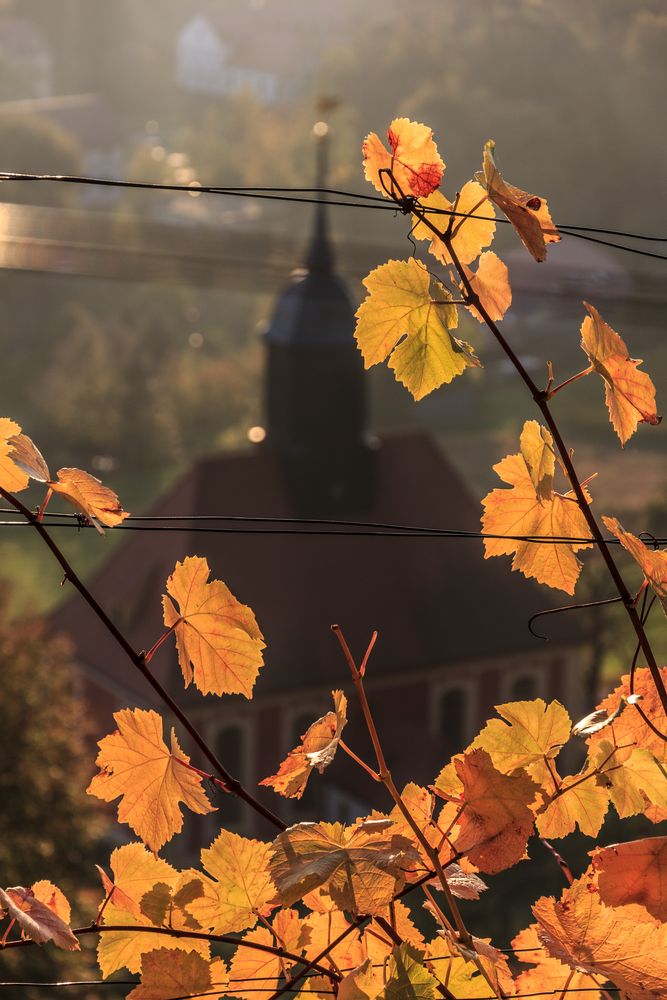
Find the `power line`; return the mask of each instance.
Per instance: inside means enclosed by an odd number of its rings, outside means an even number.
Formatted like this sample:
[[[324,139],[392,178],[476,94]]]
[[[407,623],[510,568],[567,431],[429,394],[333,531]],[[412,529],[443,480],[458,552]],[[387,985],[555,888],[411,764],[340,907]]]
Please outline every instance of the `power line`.
[[[327,201],[327,205],[395,212],[401,210],[399,205],[386,202],[383,197],[329,188],[227,187],[195,183],[185,184],[118,180],[75,175],[61,175],[0,171],[0,181],[29,182],[46,182],[98,186],[124,189],[157,190],[186,193],[191,195],[208,194],[307,204],[320,203],[322,199],[313,195],[330,195],[340,200]],[[554,224],[561,234],[598,243],[611,248],[655,259],[667,260],[667,255],[592,237],[584,234],[612,235],[627,239],[665,243],[667,237],[652,236],[608,229],[574,225]],[[451,216],[490,221],[511,225],[509,220],[486,215],[462,213],[452,209],[442,209],[420,206],[426,214]]]
[[[380,522],[350,521],[330,519],[228,515],[131,515],[112,530],[173,531],[236,534],[272,534],[349,537],[452,538],[482,540],[505,540],[541,544],[596,545],[593,537],[584,537],[541,535],[504,535],[465,530],[428,527]],[[47,528],[85,529],[93,527],[82,515],[74,513],[47,513],[40,522]],[[667,544],[667,538],[643,532],[646,537],[641,539],[647,547],[655,548]],[[10,520],[0,521],[0,527],[31,527],[30,521],[16,517]],[[0,514],[17,514],[13,508],[0,508]],[[605,540],[605,544],[619,545],[619,539],[612,537]],[[232,527],[218,527],[217,522],[231,523]],[[200,522],[214,522],[206,526]],[[269,524],[275,527],[262,527]],[[256,524],[261,527],[250,527]]]

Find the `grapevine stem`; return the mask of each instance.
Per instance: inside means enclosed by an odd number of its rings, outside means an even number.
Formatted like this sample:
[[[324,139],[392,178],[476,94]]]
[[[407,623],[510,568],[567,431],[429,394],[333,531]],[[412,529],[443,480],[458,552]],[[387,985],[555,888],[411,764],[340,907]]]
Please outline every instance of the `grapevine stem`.
[[[0,494],[33,526],[63,570],[65,575],[136,668],[143,676],[187,732],[195,744],[220,776],[230,792],[238,796],[267,821],[280,830],[286,829],[286,824],[257,800],[226,769],[206,743],[197,729],[159,681],[149,670],[143,656],[135,651],[125,636],[111,619],[80,579],[60,549],[36,515],[12,494],[0,486]]]
[[[365,770],[374,781],[379,782],[381,781],[380,775],[368,765],[341,739],[339,743],[340,748],[346,753],[359,765]]]
[[[593,365],[591,365],[585,369],[565,380],[556,386],[545,390],[545,397],[548,401],[564,388],[593,372]]]
[[[468,300],[476,309],[524,383],[542,414],[553,437],[579,507],[619,594],[645,657],[664,712],[667,717],[667,693],[654,654],[640,618],[633,603],[632,597],[616,565],[588,503],[569,452],[549,407],[547,394],[539,389],[512,348],[486,310],[462,268],[447,232],[442,232],[431,221],[418,204],[412,207],[413,213],[438,237],[443,241],[458,273]]]

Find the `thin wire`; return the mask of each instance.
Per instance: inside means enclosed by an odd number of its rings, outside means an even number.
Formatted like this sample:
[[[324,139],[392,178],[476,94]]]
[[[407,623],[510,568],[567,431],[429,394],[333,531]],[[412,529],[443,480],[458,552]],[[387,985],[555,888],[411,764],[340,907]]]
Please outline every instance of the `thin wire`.
[[[328,194],[344,200],[328,201],[329,206],[364,208],[397,212],[397,205],[386,203],[383,197],[328,188],[227,187],[209,185],[156,182],[125,181],[85,176],[43,174],[0,171],[0,181],[27,182],[50,182],[87,185],[129,189],[174,191],[192,194],[214,194],[298,203],[319,203],[321,198],[302,196]],[[656,242],[667,242],[667,237],[652,236],[602,228],[553,224],[562,234],[592,241],[616,249],[667,261],[667,256],[583,235],[585,233],[596,233],[600,235],[615,235],[623,238]],[[425,207],[421,209],[428,214],[465,217],[511,225],[508,219],[498,219],[494,216],[471,214],[445,209]]]

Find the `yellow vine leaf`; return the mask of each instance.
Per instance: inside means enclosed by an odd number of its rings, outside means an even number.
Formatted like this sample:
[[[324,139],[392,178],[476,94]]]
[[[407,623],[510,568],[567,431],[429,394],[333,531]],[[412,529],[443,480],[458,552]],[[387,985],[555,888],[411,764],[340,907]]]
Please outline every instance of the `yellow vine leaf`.
[[[477,269],[474,273],[469,267],[463,265],[463,270],[475,294],[479,297],[481,305],[492,321],[497,322],[503,319],[512,301],[512,292],[509,280],[509,271],[504,262],[493,251],[487,251],[480,256]],[[475,305],[470,304],[465,307],[478,322],[485,323],[484,319]],[[462,282],[460,286],[463,294],[467,290]]]
[[[195,685],[203,694],[241,694],[249,699],[263,661],[262,651],[265,647],[262,634],[251,609],[237,600],[225,584],[218,580],[208,581],[210,571],[206,558],[191,556],[178,563],[167,581],[167,595],[163,596],[164,621],[166,626],[174,629],[179,661],[186,688],[194,680]]]
[[[388,977],[383,1000],[435,1000],[438,983],[436,979],[424,964],[424,953],[408,943],[404,943],[394,949],[388,962],[387,973]]]
[[[202,866],[211,877],[203,880],[204,895],[191,902],[187,908],[200,924],[214,933],[238,932],[254,926],[260,914],[265,915],[270,912],[276,893],[276,889],[269,872],[270,845],[223,829],[210,847],[201,851]]]
[[[505,181],[497,167],[494,160],[495,142],[488,140],[484,147],[483,156],[483,170],[475,175],[477,180],[484,186],[490,198],[504,213],[533,257],[539,262],[546,259],[546,245],[553,242],[558,242],[561,238],[551,218],[546,200],[536,195],[530,194]]]
[[[659,734],[654,732],[644,720],[634,704],[629,704],[613,722],[613,731],[616,745],[646,749],[663,764],[667,764],[667,743]],[[642,666],[634,671],[634,694],[641,696],[640,704],[644,714],[660,732],[664,722],[664,713],[657,690],[649,669]],[[600,702],[596,709],[611,714],[615,712],[621,699],[627,699],[631,696],[630,683],[630,674],[622,676],[618,685],[609,695]],[[608,729],[591,735],[587,740],[589,747],[593,748],[601,741],[608,739]],[[660,667],[661,680],[667,685],[667,667]],[[616,750],[617,757],[625,752]]]
[[[598,769],[594,762],[584,773],[567,776],[561,780],[553,769],[554,779],[558,784],[558,789],[547,790],[542,804],[536,816],[536,826],[541,836],[549,839],[563,837],[573,832],[577,824],[583,834],[595,837],[599,832],[608,808],[609,792],[605,781],[598,782]]]
[[[173,729],[171,735],[171,751],[163,741],[161,717],[154,711],[123,709],[113,715],[119,729],[99,741],[100,750],[96,762],[101,771],[93,777],[87,792],[110,803],[121,795],[118,811],[118,820],[129,825],[155,853],[182,828],[181,801],[194,812],[202,815],[214,811],[203,790],[201,777],[188,768],[189,758],[182,752]]]
[[[496,769],[489,754],[483,749],[474,749],[453,760],[463,787],[463,799],[465,803],[458,825],[458,834],[454,842],[456,849],[464,853],[471,862],[483,872],[493,874],[515,865],[524,855],[528,838],[533,831],[533,817],[530,807],[539,788],[525,771],[520,770],[508,776]]]
[[[657,426],[662,418],[657,414],[655,386],[647,373],[638,370],[641,360],[631,359],[624,341],[602,318],[597,309],[588,303],[583,303],[589,314],[583,321],[581,328],[581,347],[587,355],[592,366],[605,382],[605,399],[611,422],[623,446],[634,433],[641,421]]]
[[[578,970],[583,970],[608,979],[632,1000],[656,1000],[664,996],[664,987],[667,980],[667,924],[656,925],[648,922],[637,922],[634,906],[609,907],[603,904],[592,874],[586,873],[564,891],[559,901],[551,897],[543,897],[532,907],[539,926],[539,938],[552,956]]]
[[[296,825],[279,834],[272,847],[271,872],[283,904],[291,905],[318,886],[325,886],[339,908],[355,913],[372,914],[382,913],[405,882],[404,869],[419,857],[410,840],[398,833],[390,820],[362,820],[348,828],[339,823],[305,823]]]
[[[191,884],[195,877],[200,880],[204,877],[191,871],[179,872],[164,860],[151,853],[140,843],[132,843],[118,848],[112,853],[110,862],[114,879],[103,879],[106,897],[111,891],[110,900],[104,907],[102,922],[111,925],[148,927],[157,924],[145,911],[146,905],[157,886],[167,890],[172,899],[179,897],[184,887]],[[210,949],[207,941],[167,938],[163,935],[128,931],[101,934],[98,943],[98,962],[104,978],[124,967],[135,973],[140,971],[142,955],[157,948],[189,950],[194,949],[205,958],[209,957]],[[193,919],[180,908],[172,908],[169,914],[172,926],[176,929],[193,930]]]
[[[15,462],[13,439],[21,433],[21,427],[9,418],[3,417],[0,421],[0,487],[12,493],[18,492],[28,487],[29,475]]]
[[[390,169],[401,191],[394,188],[395,195],[423,197],[434,191],[440,184],[445,166],[438,153],[431,129],[420,123],[413,122],[405,117],[392,120],[387,132],[388,150],[376,133],[368,133],[362,145],[364,171],[366,179],[381,193],[387,196],[387,192],[392,190],[391,178],[384,174],[384,187],[379,174],[381,169]]]
[[[211,964],[195,950],[185,951],[160,948],[143,955],[141,966],[141,983],[128,994],[128,1000],[165,1000],[169,998],[204,997],[216,1000],[227,993],[227,983],[226,968],[223,961],[219,959]],[[211,976],[215,966],[216,977]],[[221,977],[220,970],[224,970]]]
[[[496,228],[495,211],[484,189],[475,181],[469,181],[463,187],[455,204],[449,201],[441,192],[437,191],[420,200],[420,207],[460,213],[453,217],[451,232],[449,238],[459,264],[468,265],[478,258],[482,250],[491,244]],[[411,234],[416,239],[430,240],[429,252],[445,265],[453,264],[453,260],[446,248],[444,241],[434,234],[430,228],[413,214],[414,227]],[[426,217],[441,231],[447,231],[451,216],[432,214]]]
[[[481,367],[471,345],[454,337],[451,332],[458,324],[458,315],[450,294],[439,282],[434,281],[431,295],[431,276],[422,264],[412,258],[406,261],[392,260],[373,270],[364,280],[368,295],[357,311],[356,339],[367,369],[387,359],[397,378],[418,400],[463,372],[466,367]]]
[[[511,942],[518,961],[534,967],[521,972],[516,979],[516,995],[537,994],[557,996],[561,994],[569,1000],[601,1000],[603,994],[595,990],[595,986],[604,986],[604,980],[587,972],[573,969],[547,953],[538,936],[538,924],[533,924],[519,933]]]
[[[538,479],[543,496],[538,496],[534,480],[540,473],[534,454],[541,448],[546,456],[546,444],[553,445],[549,432],[534,421],[527,421],[521,437],[521,453],[507,456],[492,468],[511,489],[494,489],[483,499],[482,529],[487,535],[520,536],[589,537],[589,528],[572,492],[563,494],[547,490],[548,478],[543,475]],[[572,595],[581,570],[581,563],[574,552],[591,547],[590,543],[556,543],[521,541],[501,537],[484,539],[485,557],[513,555],[512,569]]]
[[[343,976],[338,988],[338,1000],[375,1000],[384,989],[384,983],[381,970],[376,969],[373,960],[369,957],[359,966]]]
[[[571,721],[566,709],[557,701],[547,704],[539,698],[532,701],[514,702],[496,706],[496,710],[502,719],[491,719],[471,744],[472,748],[481,748],[489,753],[495,767],[500,771],[507,774],[518,768],[524,768],[541,785],[549,782],[549,769],[545,759],[554,759],[564,744],[569,741]]]
[[[426,945],[423,936],[413,923],[409,909],[398,899],[384,914],[385,918],[393,927],[401,940],[423,950]],[[367,926],[363,935],[362,940],[367,956],[380,966],[395,947],[395,942],[379,924],[374,918]]]
[[[610,798],[620,818],[625,818],[644,812],[648,815],[653,807],[661,812],[667,810],[667,772],[663,763],[644,747],[635,747],[624,744],[617,746],[606,738],[593,745],[589,754],[589,760],[604,767],[605,783]]]
[[[102,484],[100,480],[85,471],[74,468],[63,468],[57,471],[57,479],[47,481],[49,489],[61,496],[90,520],[100,534],[105,534],[102,525],[114,527],[128,517],[129,513],[124,511],[115,492]]]
[[[272,787],[277,793],[290,798],[301,798],[306,787],[308,779],[316,767],[321,774],[332,761],[335,755],[343,729],[347,722],[347,699],[341,690],[331,692],[335,709],[314,722],[302,736],[300,745],[291,751],[281,764],[277,773],[260,781],[260,785]]]
[[[447,940],[437,937],[427,947],[427,964],[441,985],[446,986],[451,995],[460,1000],[475,1000],[489,997],[490,993],[489,985],[481,974],[477,965],[472,961],[468,961],[459,953],[454,950]]]
[[[303,946],[305,957],[313,961],[341,935],[345,934],[342,940],[330,950],[330,956],[339,968],[355,968],[361,964],[367,956],[364,945],[357,930],[351,930],[347,933],[351,925],[342,912],[336,908],[328,912],[308,914],[302,922],[307,934]]]
[[[20,927],[23,935],[38,944],[42,944],[51,941],[59,948],[70,951],[80,951],[79,941],[73,933],[68,922],[62,917],[63,907],[59,897],[54,897],[54,905],[50,905],[52,900],[44,901],[30,888],[16,886],[5,889],[0,888],[0,916],[6,915]],[[56,887],[48,883],[55,891]]]
[[[616,518],[603,516],[602,520],[606,527],[618,538],[622,545],[630,554],[640,567],[646,579],[658,598],[667,616],[667,552],[660,550],[653,550],[648,547],[638,538],[625,530]]]
[[[234,996],[250,1000],[268,1000],[276,991],[280,976],[284,974],[289,976],[292,965],[289,961],[271,953],[240,946],[235,952],[230,965],[230,983]],[[244,935],[242,940],[273,947],[277,945],[294,954],[300,954],[308,937],[308,931],[296,910],[280,910],[272,922],[272,928],[260,927],[250,931]]]
[[[41,880],[31,885],[30,890],[34,897],[46,905],[67,924],[70,924],[71,914],[71,908],[68,900],[60,888],[47,880]]]
[[[657,921],[667,922],[667,836],[643,839],[599,848],[592,852],[592,866],[597,874],[597,882],[601,901],[608,906],[624,906],[637,903],[636,915],[638,920],[647,919],[642,910]]]

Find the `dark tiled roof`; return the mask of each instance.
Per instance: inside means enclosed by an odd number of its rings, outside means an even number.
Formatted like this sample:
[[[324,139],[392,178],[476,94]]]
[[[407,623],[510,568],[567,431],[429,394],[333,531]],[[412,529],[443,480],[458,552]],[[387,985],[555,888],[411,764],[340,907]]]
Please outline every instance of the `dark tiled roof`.
[[[361,649],[373,628],[379,628],[380,639],[373,665],[374,675],[404,675],[410,671],[529,651],[538,645],[525,626],[531,612],[554,605],[547,591],[510,572],[509,559],[484,560],[480,541],[460,539],[295,537],[272,534],[199,534],[186,532],[130,533],[90,583],[93,593],[125,629],[136,649],[148,648],[163,631],[160,597],[175,562],[187,555],[206,555],[214,577],[224,579],[238,599],[252,606],[267,640],[266,665],[256,686],[256,696],[331,685],[348,680],[329,626],[336,621],[344,627],[353,648]],[[372,510],[358,513],[360,520],[479,530],[479,506],[427,434],[419,432],[385,437],[375,455],[376,501]],[[153,514],[220,514],[246,516],[291,516],[276,457],[261,445],[256,450],[201,459],[153,509]],[[53,616],[54,625],[73,633],[82,662],[111,677],[141,700],[151,694],[91,614],[74,597]],[[579,641],[572,616],[565,616],[557,643]],[[159,653],[154,667],[163,677],[176,669],[174,654]]]

